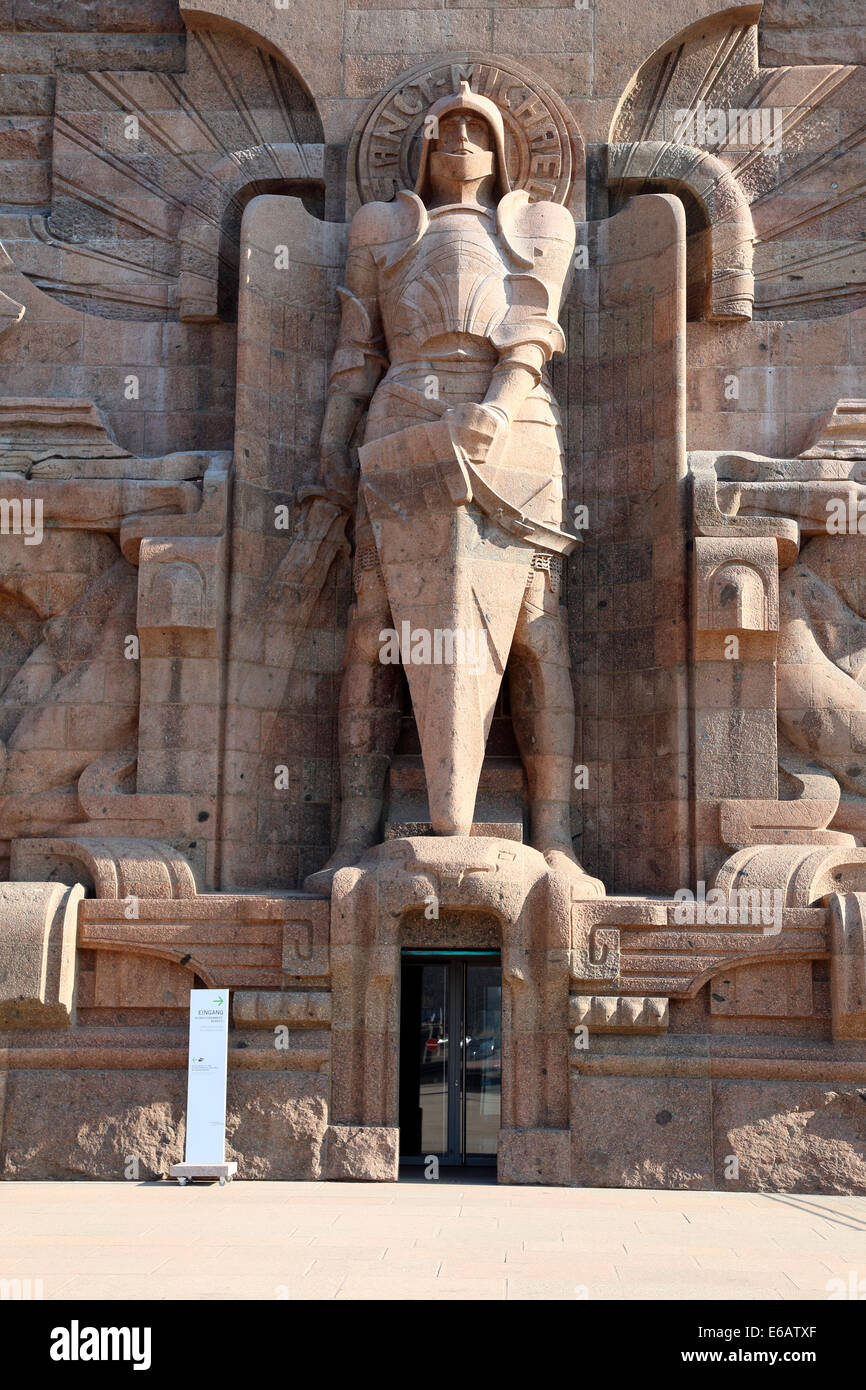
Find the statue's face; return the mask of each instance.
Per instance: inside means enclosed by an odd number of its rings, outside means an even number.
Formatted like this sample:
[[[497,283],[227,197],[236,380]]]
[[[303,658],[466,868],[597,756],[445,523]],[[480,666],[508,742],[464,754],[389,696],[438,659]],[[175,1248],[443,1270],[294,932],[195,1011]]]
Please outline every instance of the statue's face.
[[[455,111],[442,118],[439,123],[430,161],[430,172],[433,185],[438,193],[447,195],[448,185],[480,180],[494,173],[493,135],[487,122],[483,117],[467,111]]]
[[[452,112],[439,123],[435,149],[444,153],[469,155],[491,150],[492,146],[491,132],[487,123],[481,116],[468,112]]]

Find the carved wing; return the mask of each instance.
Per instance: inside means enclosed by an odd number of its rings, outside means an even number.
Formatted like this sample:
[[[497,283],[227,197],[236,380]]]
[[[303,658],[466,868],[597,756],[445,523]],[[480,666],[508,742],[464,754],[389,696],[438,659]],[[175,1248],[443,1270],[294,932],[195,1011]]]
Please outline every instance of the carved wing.
[[[685,218],[676,198],[652,195],[634,199],[626,210],[605,221],[577,225],[578,267],[562,321],[568,344],[568,359],[555,359],[554,382],[567,427],[570,522],[582,526],[574,507],[587,507],[584,543],[570,560],[569,621],[582,762],[588,768],[588,785],[574,790],[583,823],[575,849],[589,873],[639,891],[657,891],[686,879],[688,800],[685,667],[687,643],[685,520]],[[659,746],[654,723],[666,721],[667,734]]]
[[[318,481],[318,447],[330,365],[339,326],[338,286],[344,270],[349,228],[313,218],[297,198],[263,196],[251,202],[243,218],[239,301],[235,475],[226,746],[227,833],[223,861],[223,882],[237,887],[274,883],[286,888],[323,862],[329,852],[336,700],[351,585],[342,515],[324,499],[299,504],[298,492]]]
[[[866,302],[866,251],[862,241],[866,67],[840,64],[764,67],[759,64],[757,16],[750,6],[705,19],[676,35],[645,61],[624,94],[610,132],[609,171],[613,201],[648,188],[685,189],[690,197],[689,232],[692,295],[709,291],[704,309],[689,316],[718,319],[751,317],[747,281],[751,261],[755,317],[772,319],[815,318],[848,312]],[[708,234],[712,249],[712,286],[700,285],[700,263],[707,261],[703,239]]]

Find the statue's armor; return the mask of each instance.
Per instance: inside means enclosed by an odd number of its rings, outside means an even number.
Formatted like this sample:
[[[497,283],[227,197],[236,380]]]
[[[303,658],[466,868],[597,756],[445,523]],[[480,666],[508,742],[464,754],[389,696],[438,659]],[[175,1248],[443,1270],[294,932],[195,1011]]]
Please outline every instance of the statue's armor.
[[[519,469],[510,491],[498,481],[500,492],[533,519],[559,527],[564,521],[563,451],[560,416],[544,370],[537,367],[540,348],[545,364],[565,343],[556,318],[573,257],[574,223],[569,213],[558,204],[530,204],[524,192],[506,194],[495,211],[453,205],[429,211],[415,194],[400,193],[393,204],[368,204],[356,215],[351,230],[340,337],[331,375],[331,389],[371,397],[363,442],[375,440],[406,427],[435,420],[450,406],[483,401],[498,363],[524,362],[537,378],[510,429],[497,467]]]

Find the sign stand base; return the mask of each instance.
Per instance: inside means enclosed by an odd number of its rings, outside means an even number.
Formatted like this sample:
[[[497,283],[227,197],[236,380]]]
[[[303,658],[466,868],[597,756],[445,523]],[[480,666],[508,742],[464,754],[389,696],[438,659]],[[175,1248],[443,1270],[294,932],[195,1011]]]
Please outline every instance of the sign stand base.
[[[183,1163],[171,1165],[171,1177],[177,1178],[179,1185],[185,1185],[191,1179],[199,1178],[208,1179],[218,1179],[221,1186],[232,1180],[237,1171],[237,1162],[210,1164]]]

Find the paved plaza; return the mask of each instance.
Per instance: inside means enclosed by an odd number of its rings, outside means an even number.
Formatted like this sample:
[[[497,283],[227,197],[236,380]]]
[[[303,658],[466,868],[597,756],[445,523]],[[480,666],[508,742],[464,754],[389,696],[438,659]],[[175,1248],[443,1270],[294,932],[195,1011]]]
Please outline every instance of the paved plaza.
[[[252,1182],[179,1188],[172,1183],[0,1183],[0,1280],[28,1280],[47,1299],[283,1299],[536,1299],[579,1300],[696,1298],[786,1300],[866,1297],[866,1197],[511,1187],[476,1181],[427,1182],[420,1178],[392,1185]]]

